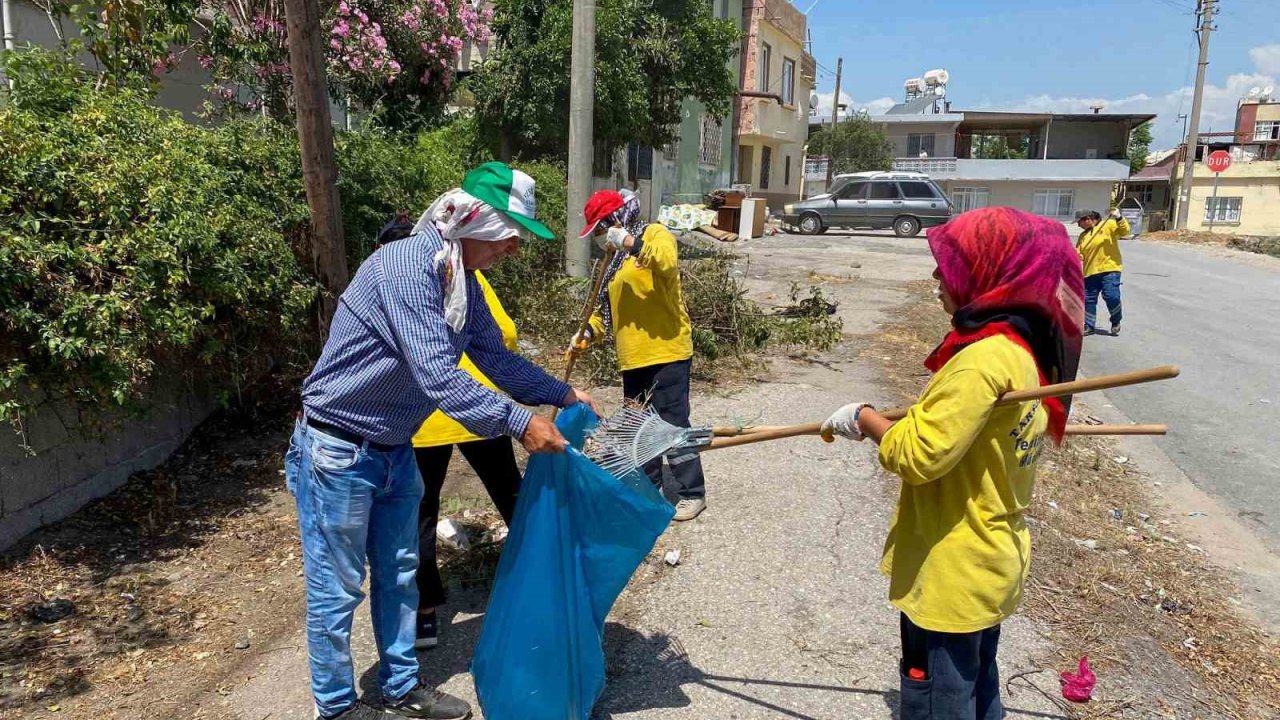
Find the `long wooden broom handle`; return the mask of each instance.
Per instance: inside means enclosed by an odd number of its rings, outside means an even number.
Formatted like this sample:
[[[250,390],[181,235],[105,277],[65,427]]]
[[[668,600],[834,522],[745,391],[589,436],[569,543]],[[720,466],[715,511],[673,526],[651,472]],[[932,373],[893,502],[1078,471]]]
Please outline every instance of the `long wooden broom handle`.
[[[732,447],[779,439],[800,436],[820,435],[822,423],[807,423],[788,426],[766,426],[734,436],[725,436],[717,435],[702,451]],[[1167,424],[1136,424],[1132,425],[1112,424],[1089,425],[1081,424],[1073,424],[1066,427],[1066,434],[1072,436],[1128,435],[1161,436],[1168,434]]]
[[[1180,370],[1172,365],[1100,376],[1082,380],[1043,386],[1035,389],[1006,393],[996,401],[995,405],[1009,405],[1031,400],[1156,381],[1178,377]],[[748,428],[717,427],[712,429],[715,437],[704,450],[731,447],[758,442],[798,436],[820,434],[821,422],[795,425]],[[1067,427],[1067,435],[1163,435],[1168,431],[1165,425],[1073,425]],[[893,409],[881,413],[886,419],[897,420],[905,416],[906,409]]]
[[[609,246],[602,259],[598,260],[594,269],[591,291],[584,302],[580,317],[578,333],[580,336],[589,326],[591,317],[594,313],[596,306],[596,301],[603,283],[605,272],[612,261],[615,250]],[[567,385],[570,380],[579,352],[569,351],[563,378],[563,380]],[[558,414],[559,409],[553,410],[552,419],[554,420]]]

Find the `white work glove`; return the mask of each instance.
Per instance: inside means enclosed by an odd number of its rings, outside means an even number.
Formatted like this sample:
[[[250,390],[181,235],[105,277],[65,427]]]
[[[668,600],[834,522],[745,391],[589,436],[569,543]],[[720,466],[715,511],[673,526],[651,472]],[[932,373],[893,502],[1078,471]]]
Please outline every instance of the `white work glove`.
[[[1122,216],[1118,208],[1111,208],[1110,215],[1113,219],[1120,220]]]
[[[586,349],[591,343],[593,339],[593,331],[589,328],[585,328],[575,334],[571,340],[568,350],[566,351],[566,355],[570,355],[578,353]]]
[[[865,407],[871,407],[865,403],[852,403],[843,406],[833,413],[821,426],[821,435],[826,442],[831,442],[835,435],[858,441],[864,440],[864,436],[857,427],[857,420],[859,412]]]
[[[630,235],[623,227],[610,227],[606,234],[605,247],[608,249],[612,249],[617,252],[625,252],[624,244],[626,240]]]

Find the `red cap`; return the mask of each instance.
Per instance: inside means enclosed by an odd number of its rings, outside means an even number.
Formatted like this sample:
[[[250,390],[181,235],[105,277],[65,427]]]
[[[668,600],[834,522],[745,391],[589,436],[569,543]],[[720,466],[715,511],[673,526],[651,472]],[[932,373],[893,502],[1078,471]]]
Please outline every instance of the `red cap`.
[[[585,238],[592,234],[599,223],[624,205],[625,201],[621,194],[612,190],[602,190],[593,194],[589,199],[584,209],[586,224],[585,228],[579,238]]]

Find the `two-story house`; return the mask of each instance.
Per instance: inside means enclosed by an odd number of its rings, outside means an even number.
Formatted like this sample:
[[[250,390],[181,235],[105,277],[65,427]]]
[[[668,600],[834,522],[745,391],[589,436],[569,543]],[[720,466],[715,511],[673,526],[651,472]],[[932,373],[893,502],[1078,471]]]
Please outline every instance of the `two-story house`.
[[[807,17],[785,0],[745,0],[743,11],[745,37],[741,57],[740,90],[737,113],[737,152],[734,183],[749,186],[752,197],[763,197],[770,206],[778,207],[799,197],[805,161],[804,148],[808,136],[809,104],[816,72],[816,62],[806,51]]]
[[[1107,212],[1115,186],[1129,177],[1128,142],[1131,130],[1154,119],[1155,115],[1086,113],[1080,114],[952,110],[949,103],[905,102],[872,119],[881,125],[894,147],[893,169],[926,173],[946,191],[959,212],[986,206],[1009,206],[1067,222],[1073,221],[1076,210],[1088,209]]]
[[[1214,229],[1249,235],[1280,235],[1280,100],[1260,93],[1239,100],[1234,131],[1200,134],[1195,151],[1196,160],[1193,167],[1187,229],[1197,231]],[[1230,152],[1233,164],[1216,178],[1202,161],[1215,149]],[[1172,164],[1170,176],[1173,198],[1176,203],[1182,181],[1184,150],[1180,148],[1177,162]]]

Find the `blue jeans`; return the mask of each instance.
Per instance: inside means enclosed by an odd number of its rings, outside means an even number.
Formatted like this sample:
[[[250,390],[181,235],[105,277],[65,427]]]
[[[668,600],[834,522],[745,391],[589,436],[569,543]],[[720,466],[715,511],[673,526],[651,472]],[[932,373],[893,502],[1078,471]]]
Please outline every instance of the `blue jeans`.
[[[947,633],[927,630],[915,625],[905,614],[900,614],[900,629],[903,661],[900,670],[900,720],[1000,720],[1004,715],[1000,694],[996,657],[1000,633],[1000,625],[969,633]],[[924,671],[924,679],[911,678],[909,672],[912,668]]]
[[[355,610],[362,600],[366,558],[370,571],[371,616],[380,660],[378,678],[384,698],[397,699],[417,686],[419,667],[414,648],[418,593],[415,580],[419,557],[417,514],[424,487],[409,443],[386,452],[334,438],[298,421],[285,457],[286,481],[297,502],[306,586],[308,648],[314,701],[321,716],[332,717],[353,706],[357,698],[349,639]]]
[[[1121,273],[1116,271],[1097,274],[1085,277],[1084,281],[1085,295],[1085,330],[1095,329],[1098,297],[1101,294],[1110,312],[1110,319],[1113,326],[1119,325],[1122,318],[1121,293]]]

